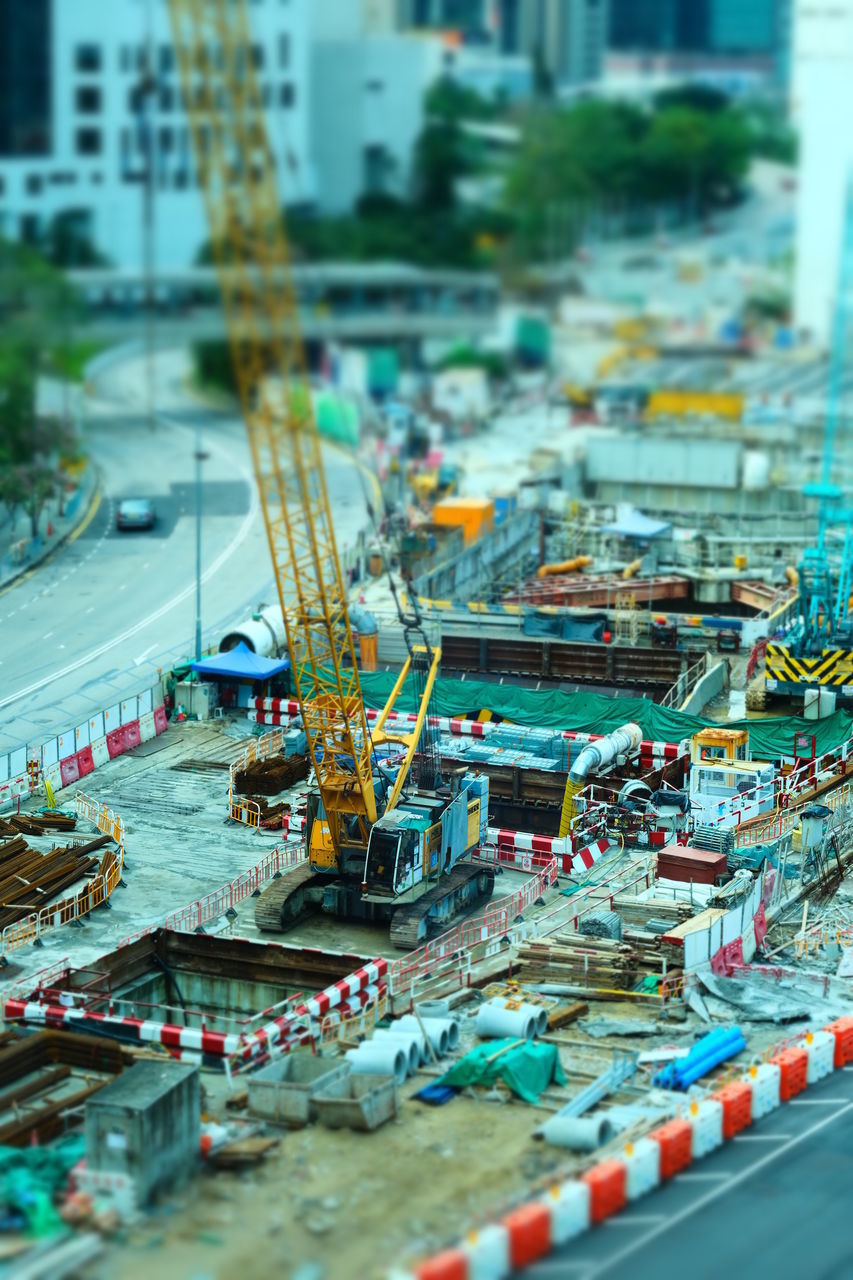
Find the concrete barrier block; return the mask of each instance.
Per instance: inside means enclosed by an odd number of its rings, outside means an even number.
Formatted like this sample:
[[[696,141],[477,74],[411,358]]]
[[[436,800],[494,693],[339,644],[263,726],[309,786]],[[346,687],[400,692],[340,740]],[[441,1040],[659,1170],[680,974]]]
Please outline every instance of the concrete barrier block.
[[[71,785],[79,780],[79,769],[76,756],[75,754],[60,761],[59,767],[63,788]]]

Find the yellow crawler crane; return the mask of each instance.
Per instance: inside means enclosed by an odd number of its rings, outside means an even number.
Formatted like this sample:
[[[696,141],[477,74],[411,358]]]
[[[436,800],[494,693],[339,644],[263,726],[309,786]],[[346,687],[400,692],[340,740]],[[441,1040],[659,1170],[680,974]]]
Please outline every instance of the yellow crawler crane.
[[[292,663],[293,689],[300,708],[318,791],[309,798],[307,829],[308,865],[274,883],[258,900],[255,919],[262,928],[282,929],[316,906],[336,914],[392,921],[392,941],[413,946],[429,929],[491,894],[494,873],[482,865],[459,861],[485,834],[489,791],[484,779],[468,777],[445,789],[438,774],[435,733],[424,724],[441,651],[427,643],[418,617],[402,618],[410,655],[373,736],[368,732],[318,436],[313,414],[275,171],[251,49],[250,27],[246,0],[169,0],[175,48],[222,294],[229,340]],[[384,733],[385,721],[410,670],[420,693],[417,721],[405,736]],[[396,778],[375,757],[379,741],[407,748]],[[419,748],[417,788],[411,785],[410,771]]]

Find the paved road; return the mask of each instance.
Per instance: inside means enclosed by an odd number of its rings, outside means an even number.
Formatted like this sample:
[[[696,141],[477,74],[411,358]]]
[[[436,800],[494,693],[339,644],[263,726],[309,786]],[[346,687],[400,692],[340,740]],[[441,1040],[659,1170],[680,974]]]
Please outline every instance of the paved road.
[[[205,640],[217,641],[225,623],[274,598],[269,553],[250,467],[245,428],[237,418],[198,409],[182,388],[186,357],[175,355],[158,359],[158,416],[152,429],[143,412],[142,361],[132,359],[104,378],[89,412],[88,445],[103,474],[102,499],[93,519],[55,557],[0,595],[0,719],[3,740],[28,741],[39,731],[70,726],[56,724],[59,704],[79,706],[83,720],[101,681],[117,672],[147,668],[160,655],[186,655],[193,646],[195,607],[195,506],[194,473],[195,423],[200,420],[205,451],[203,498],[203,616]],[[367,519],[361,485],[352,463],[341,453],[326,451],[327,477],[340,545],[347,546]],[[115,528],[116,506],[123,496],[151,497],[158,512],[158,525],[152,532],[118,533]]]
[[[850,1187],[853,1182],[853,1066],[840,1071],[768,1117],[658,1191],[641,1199],[621,1214],[521,1274],[527,1280],[596,1280],[600,1277],[640,1280],[714,1280],[743,1275],[761,1275],[780,1280],[849,1280],[853,1275],[853,1234],[850,1230]]]

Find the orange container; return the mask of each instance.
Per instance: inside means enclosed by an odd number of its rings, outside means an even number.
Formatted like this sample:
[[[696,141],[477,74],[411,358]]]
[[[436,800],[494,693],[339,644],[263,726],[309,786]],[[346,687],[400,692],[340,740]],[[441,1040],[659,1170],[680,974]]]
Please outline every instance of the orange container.
[[[623,1162],[616,1160],[605,1160],[583,1174],[580,1178],[590,1187],[590,1219],[593,1223],[601,1221],[622,1209],[626,1202],[626,1193],[627,1171]]]
[[[464,545],[469,545],[494,526],[494,503],[491,499],[479,497],[457,497],[445,498],[436,503],[433,509],[432,518],[435,524],[463,528]]]
[[[712,1095],[713,1100],[720,1102],[723,1107],[723,1123],[722,1127],[724,1139],[730,1140],[739,1132],[750,1125],[752,1121],[752,1090],[749,1084],[742,1081],[734,1081],[720,1089]]]
[[[430,1259],[418,1265],[415,1269],[414,1274],[417,1280],[468,1280],[469,1271],[468,1260],[461,1250],[453,1248],[441,1252]]]
[[[781,1068],[780,1089],[780,1101],[786,1101],[805,1089],[807,1081],[808,1061],[808,1053],[805,1048],[791,1047],[780,1051],[769,1060]]]
[[[649,1132],[648,1137],[660,1145],[660,1175],[662,1180],[670,1178],[688,1166],[692,1159],[692,1144],[693,1132],[691,1124],[685,1119],[676,1118]]]
[[[840,1017],[826,1026],[825,1030],[831,1032],[835,1038],[835,1044],[834,1067],[839,1068],[853,1062],[853,1017]]]
[[[551,1215],[548,1205],[541,1203],[531,1203],[522,1206],[506,1215],[500,1222],[509,1233],[510,1249],[510,1258],[513,1268],[525,1267],[546,1255],[551,1249]]]

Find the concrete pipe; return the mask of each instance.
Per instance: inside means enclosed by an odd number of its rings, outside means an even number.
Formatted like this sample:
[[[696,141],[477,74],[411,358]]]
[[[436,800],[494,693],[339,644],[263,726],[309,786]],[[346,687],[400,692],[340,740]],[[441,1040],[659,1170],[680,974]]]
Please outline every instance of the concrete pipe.
[[[548,1022],[548,1010],[542,1006],[524,1002],[522,1007],[531,1013],[535,1018],[535,1035],[539,1036],[543,1035],[547,1032]],[[498,1008],[504,1008],[508,1002],[506,997],[493,997],[487,1003]]]
[[[455,1019],[421,1018],[419,1023],[418,1019],[412,1014],[408,1014],[399,1020],[399,1025],[409,1030],[420,1029],[420,1023],[435,1050],[440,1057],[458,1046],[459,1040],[459,1024]]]
[[[409,1075],[414,1074],[425,1059],[426,1048],[422,1037],[418,1037],[404,1029],[396,1031],[392,1028],[377,1028],[370,1039],[375,1042],[399,1044],[407,1054]]]
[[[379,1074],[393,1077],[397,1085],[403,1085],[407,1077],[409,1061],[408,1056],[401,1043],[393,1041],[365,1041],[356,1049],[348,1050],[345,1055],[352,1072],[362,1074]]]
[[[518,1039],[532,1040],[536,1034],[538,1012],[535,1007],[523,1004],[515,1008],[508,1008],[505,1002],[501,1005],[496,1005],[489,1002],[480,1006],[475,1021],[475,1030],[478,1035],[485,1038],[501,1038],[506,1037]]]
[[[542,1126],[541,1133],[545,1141],[551,1145],[563,1147],[580,1152],[594,1152],[612,1137],[612,1127],[610,1121],[604,1116],[585,1116],[579,1117],[553,1116]]]

